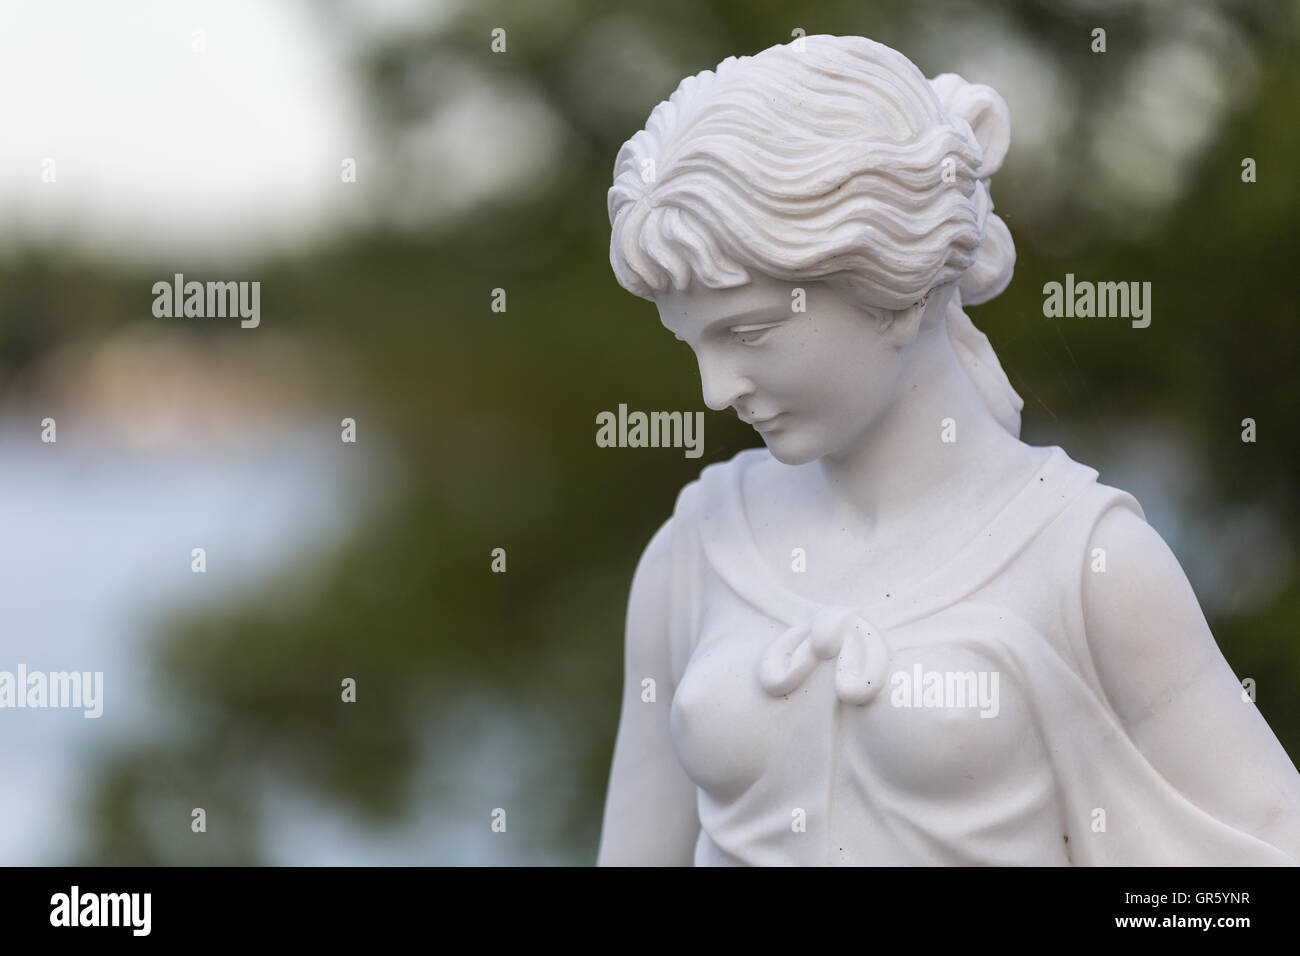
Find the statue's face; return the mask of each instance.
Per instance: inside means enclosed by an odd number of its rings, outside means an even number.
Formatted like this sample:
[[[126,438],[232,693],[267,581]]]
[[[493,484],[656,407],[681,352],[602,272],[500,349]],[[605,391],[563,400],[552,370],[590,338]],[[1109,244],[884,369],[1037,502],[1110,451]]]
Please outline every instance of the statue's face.
[[[828,454],[835,455],[859,444],[895,399],[905,360],[906,342],[885,327],[880,315],[865,311],[825,282],[785,282],[758,275],[750,284],[732,289],[714,290],[695,286],[685,291],[674,290],[655,297],[663,325],[693,349],[699,364],[705,405],[717,411],[733,406],[742,420],[754,425],[775,458],[788,465],[805,464]],[[803,289],[806,311],[796,311],[796,289]]]

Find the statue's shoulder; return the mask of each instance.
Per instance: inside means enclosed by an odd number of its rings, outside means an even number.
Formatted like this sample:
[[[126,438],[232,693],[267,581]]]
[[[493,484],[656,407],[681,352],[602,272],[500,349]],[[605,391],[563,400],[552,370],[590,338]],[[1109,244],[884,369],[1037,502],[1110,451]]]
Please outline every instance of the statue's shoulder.
[[[689,482],[680,490],[673,510],[673,522],[680,525],[692,525],[725,513],[727,504],[734,501],[739,493],[743,477],[751,468],[768,466],[775,461],[769,450],[764,447],[744,449],[726,460],[710,463],[703,467],[698,477]]]
[[[1116,509],[1129,511],[1145,522],[1145,513],[1135,497],[1127,491],[1102,482],[1098,470],[1072,459],[1060,449],[1053,449],[1059,456],[1062,491],[1062,506],[1058,522],[1087,535],[1104,515]]]
[[[1144,522],[1145,515],[1135,497],[1123,490],[1103,483],[1096,469],[1073,459],[1060,448],[1052,445],[1047,458],[1026,489],[1007,507],[1020,513],[1003,525],[1012,531],[1008,536],[1021,538],[1018,565],[1029,565],[1033,574],[1074,583],[1074,569],[1083,568],[1089,557],[1089,542],[1099,521],[1115,509],[1130,511]]]
[[[1083,601],[1085,581],[1108,570],[1108,548],[1099,548],[1094,533],[1104,518],[1117,510],[1130,513],[1128,517],[1146,525],[1145,514],[1134,495],[1101,481],[1098,470],[1069,458],[1060,448],[1054,448],[1054,464],[1046,470],[1040,505],[1049,518],[1035,534],[1008,572],[1019,581],[1020,592],[1047,597],[1058,618],[1060,633],[1076,669],[1095,690],[1100,688],[1089,651]]]

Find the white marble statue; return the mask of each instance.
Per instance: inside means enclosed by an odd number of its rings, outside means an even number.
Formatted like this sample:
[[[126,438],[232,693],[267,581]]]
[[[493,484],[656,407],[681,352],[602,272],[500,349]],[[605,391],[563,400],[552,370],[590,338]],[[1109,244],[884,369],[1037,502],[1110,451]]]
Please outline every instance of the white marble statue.
[[[1222,656],[1179,564],[1135,501],[1056,448],[1019,441],[1021,400],[962,307],[992,299],[1010,283],[1016,253],[1007,226],[992,210],[989,186],[1010,146],[1009,110],[995,90],[948,73],[929,80],[899,52],[861,37],[812,36],[687,77],[619,152],[609,199],[612,267],[624,288],[656,303],[663,325],[696,353],[707,406],[734,409],[767,444],[705,468],[643,553],[629,595],[623,701],[599,852],[599,864],[912,865],[1296,864],[1300,859],[1300,775]]]

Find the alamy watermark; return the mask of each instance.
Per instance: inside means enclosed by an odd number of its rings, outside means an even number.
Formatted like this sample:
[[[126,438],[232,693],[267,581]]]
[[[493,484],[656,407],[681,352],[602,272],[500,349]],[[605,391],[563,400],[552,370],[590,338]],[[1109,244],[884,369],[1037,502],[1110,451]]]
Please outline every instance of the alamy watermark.
[[[182,317],[213,318],[241,317],[241,328],[257,328],[260,323],[260,281],[185,281],[183,274],[176,273],[171,282],[164,280],[154,283],[151,290],[155,297],[152,309],[154,316],[161,318]]]
[[[0,709],[82,709],[84,719],[99,718],[103,711],[103,672],[59,672],[28,671],[26,664],[19,664],[16,672],[0,671]]]
[[[1043,286],[1044,301],[1042,314],[1046,317],[1095,317],[1102,318],[1113,317],[1130,318],[1132,327],[1145,328],[1150,325],[1152,301],[1151,282],[1094,282],[1086,280],[1076,282],[1073,273],[1066,273],[1064,284],[1051,280]]]
[[[49,920],[52,927],[115,927],[130,928],[134,937],[148,936],[151,931],[151,892],[98,893],[82,892],[78,885],[72,885],[68,893],[57,893],[50,897],[51,912]]]
[[[890,676],[891,691],[890,700],[892,706],[907,708],[979,708],[981,718],[995,718],[999,711],[999,671],[925,671],[918,662],[910,671],[897,671]]]
[[[703,452],[704,412],[664,412],[660,411],[648,413],[638,411],[628,412],[626,404],[620,403],[617,414],[610,411],[600,411],[596,417],[596,443],[598,447],[663,447],[686,448],[685,458],[699,458]]]

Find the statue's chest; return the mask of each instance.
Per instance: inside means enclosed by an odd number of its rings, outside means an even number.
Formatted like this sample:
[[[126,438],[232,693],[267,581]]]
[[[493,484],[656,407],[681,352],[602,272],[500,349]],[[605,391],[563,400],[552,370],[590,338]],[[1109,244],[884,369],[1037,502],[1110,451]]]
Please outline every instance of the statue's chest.
[[[995,647],[1007,636],[994,607],[976,616],[939,613],[895,630],[857,636],[861,646],[877,640],[887,652],[887,663],[877,675],[875,692],[866,703],[847,702],[837,672],[845,653],[835,649],[836,638],[823,638],[774,692],[772,679],[759,679],[764,667],[774,668],[773,647],[789,628],[741,602],[723,600],[706,603],[701,616],[699,640],[683,672],[672,704],[671,727],[682,765],[700,788],[720,799],[734,798],[759,782],[770,793],[814,794],[843,785],[866,788],[883,783],[920,797],[998,790],[1009,777],[1041,761],[1042,751],[1026,696]],[[798,661],[800,648],[783,658]]]

